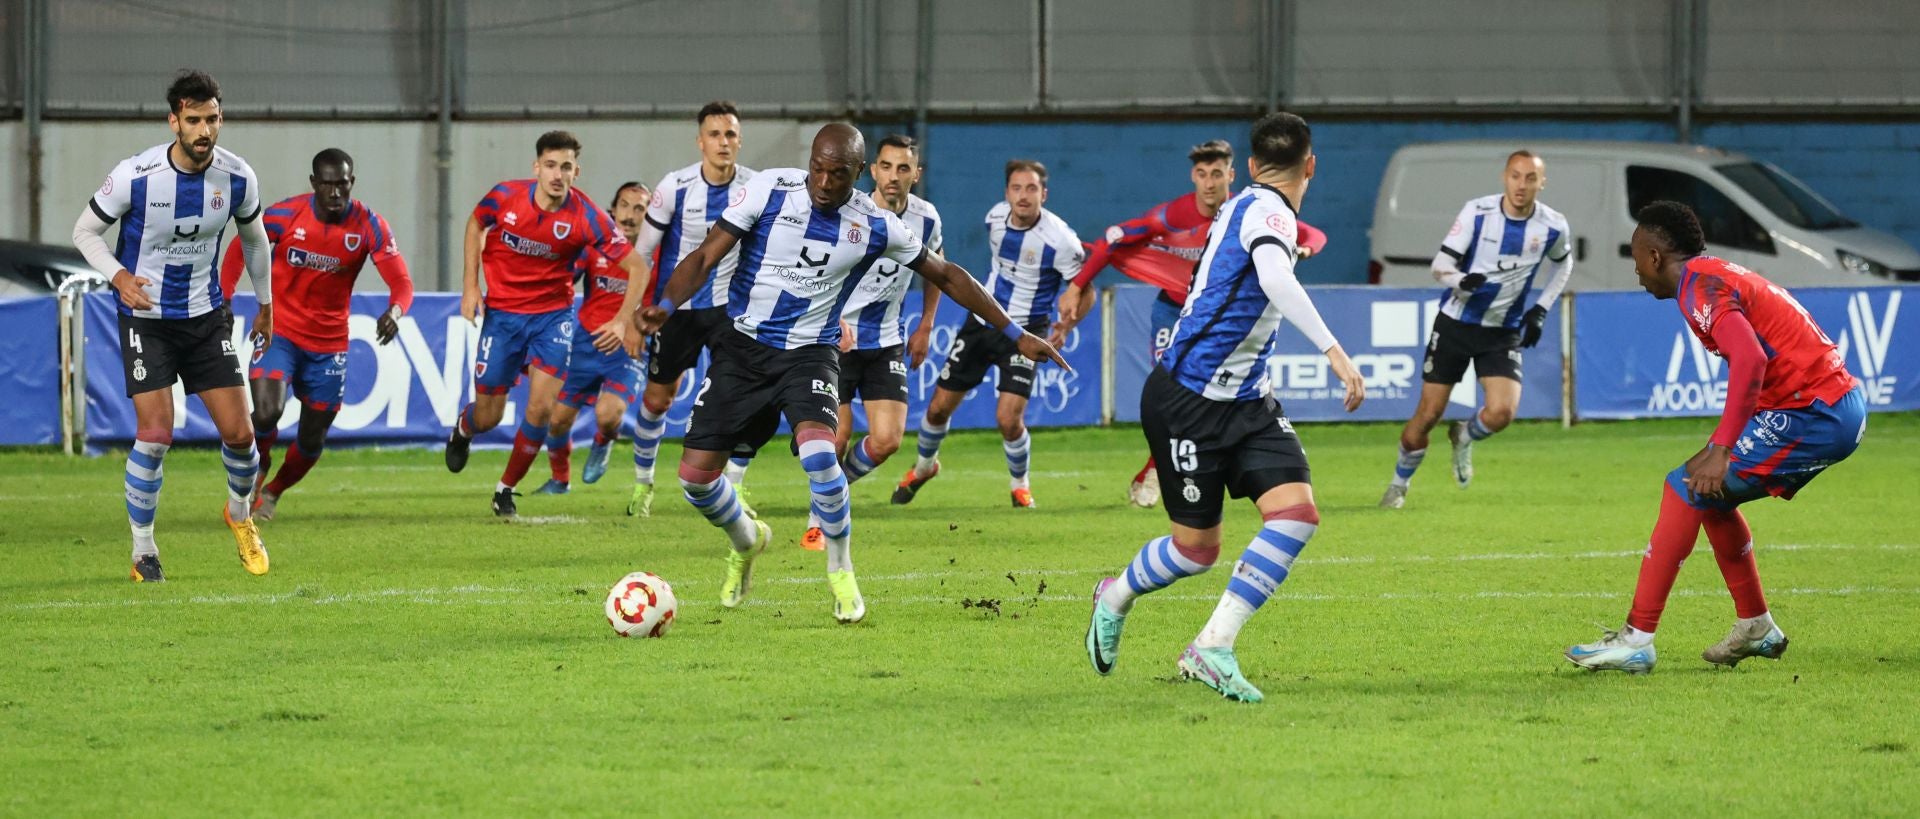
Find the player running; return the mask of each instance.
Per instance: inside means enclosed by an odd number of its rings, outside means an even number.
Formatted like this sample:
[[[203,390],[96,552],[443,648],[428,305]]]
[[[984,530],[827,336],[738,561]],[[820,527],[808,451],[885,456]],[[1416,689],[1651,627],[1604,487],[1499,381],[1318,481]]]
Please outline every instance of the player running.
[[[1467,201],[1433,260],[1433,276],[1447,286],[1439,314],[1435,318],[1423,368],[1424,384],[1416,409],[1402,431],[1394,476],[1378,505],[1394,510],[1403,507],[1410,480],[1426,455],[1430,432],[1445,412],[1454,386],[1461,380],[1469,363],[1475,367],[1485,402],[1469,421],[1454,421],[1449,427],[1454,479],[1464,489],[1473,478],[1472,445],[1506,428],[1512,422],[1521,394],[1522,348],[1533,348],[1540,339],[1549,310],[1564,290],[1572,269],[1570,228],[1564,216],[1536,199],[1547,181],[1544,160],[1523,149],[1510,155],[1503,171],[1504,193]],[[1544,267],[1548,277],[1537,298],[1528,300],[1535,280]]]
[[[235,538],[243,567],[254,576],[268,573],[270,561],[249,506],[260,464],[248,415],[244,370],[232,336],[232,316],[216,270],[221,239],[229,219],[235,221],[250,280],[260,297],[252,343],[261,347],[274,330],[268,240],[262,225],[257,176],[244,160],[216,144],[223,121],[219,84],[203,71],[182,71],[167,88],[168,122],[175,138],[118,163],[74,224],[73,243],[95,270],[109,277],[119,300],[118,327],[127,393],[134,406],[138,429],[125,466],[125,496],[132,537],[131,579],[135,582],[164,581],[153,530],[166,457],[176,420],[171,389],[177,380],[187,392],[199,396],[220,435],[228,492],[224,517]],[[110,251],[103,234],[118,221],[117,246]]]
[[[462,316],[474,322],[481,312],[483,259],[487,286],[484,298],[485,312],[474,370],[476,400],[461,409],[444,454],[448,470],[458,473],[467,465],[472,437],[496,427],[503,417],[508,394],[525,370],[531,378],[527,404],[505,469],[493,495],[492,508],[497,516],[511,518],[517,514],[514,488],[527,472],[544,441],[560,389],[565,381],[575,329],[573,311],[573,268],[589,248],[625,269],[630,282],[649,283],[650,271],[598,205],[572,186],[579,173],[580,142],[567,131],[548,131],[537,140],[533,179],[505,181],[495,186],[476,207],[465,232]],[[617,317],[591,331],[594,346],[603,351],[638,348],[629,323]]]
[[[1707,349],[1727,359],[1729,372],[1724,413],[1704,448],[1665,476],[1659,514],[1642,562],[1626,625],[1596,642],[1567,648],[1566,659],[1587,669],[1648,673],[1655,667],[1655,630],[1682,562],[1689,556],[1703,527],[1735,606],[1737,620],[1730,635],[1701,654],[1708,663],[1732,666],[1749,657],[1780,658],[1789,642],[1768,611],[1754,556],[1752,533],[1738,506],[1771,495],[1789,499],[1826,469],[1853,454],[1864,435],[1868,413],[1860,383],[1846,370],[1838,348],[1787,291],[1737,264],[1703,254],[1705,241],[1698,219],[1686,205],[1658,200],[1639,210],[1630,248],[1640,285],[1657,299],[1674,299],[1688,327]]]
[[[1095,671],[1107,675],[1116,663],[1123,624],[1136,598],[1210,569],[1218,557],[1224,496],[1252,498],[1265,523],[1241,556],[1212,617],[1177,662],[1182,677],[1200,680],[1229,699],[1258,703],[1263,695],[1240,671],[1233,647],[1240,629],[1276,591],[1319,524],[1307,459],[1290,422],[1270,392],[1267,359],[1283,319],[1294,324],[1324,355],[1345,388],[1344,407],[1352,413],[1366,397],[1361,375],[1330,332],[1293,272],[1298,234],[1295,214],[1316,169],[1309,126],[1295,114],[1273,113],[1253,124],[1249,165],[1254,184],[1226,202],[1208,242],[1169,347],[1149,377],[1141,396],[1142,425],[1164,486],[1181,488],[1165,497],[1172,534],[1148,541],[1119,578],[1104,578],[1096,584],[1086,647]]]
[[[254,515],[264,521],[275,517],[278,501],[311,470],[323,452],[326,437],[342,405],[349,345],[348,324],[354,281],[369,260],[390,289],[389,304],[376,321],[376,342],[385,346],[399,333],[398,319],[411,305],[414,286],[387,221],[351,195],[355,180],[353,159],[343,150],[329,147],[313,157],[309,181],[313,192],[285,199],[267,208],[264,223],[272,246],[272,300],[279,308],[269,344],[255,347],[249,379],[253,402],[252,421],[259,454],[261,479],[268,473],[289,386],[302,404],[297,433],[277,474],[256,491]],[[232,293],[243,266],[241,244],[233,243],[222,262],[222,292]]]
[[[710,271],[738,246],[742,262],[732,282],[731,327],[715,336],[713,360],[694,403],[678,473],[687,499],[712,524],[725,530],[731,543],[720,601],[725,608],[737,608],[749,592],[753,560],[772,540],[768,525],[746,515],[723,468],[730,452],[743,443],[755,449],[772,437],[783,414],[793,426],[795,450],[810,480],[811,508],[823,527],[829,584],[835,597],[834,616],[841,623],[859,622],[866,612],[850,558],[851,521],[848,486],[835,451],[840,317],[847,296],[885,259],[915,271],[1010,340],[1024,356],[1066,364],[1048,343],[1014,324],[966,270],[926,251],[915,231],[854,186],[865,166],[865,140],[853,126],[837,123],[824,126],[813,139],[808,169],[764,170],[752,180],[742,200],[727,208],[702,244],[677,264],[662,299],[634,316],[641,332],[653,332],[702,287]]]
[[[602,352],[590,334],[575,333],[567,376],[559,395],[545,441],[553,476],[534,494],[568,494],[570,486],[571,431],[581,407],[595,407],[596,433],[582,476],[585,483],[594,484],[604,475],[627,408],[633,400],[641,369],[641,358],[629,354],[624,346]],[[580,258],[578,268],[588,290],[579,309],[577,327],[598,327],[618,317],[628,286],[626,269],[596,251],[589,251]],[[618,187],[610,214],[617,229],[630,244],[635,240],[652,192],[641,182],[629,181]]]
[[[911,336],[906,333],[903,305],[915,276],[900,264],[882,259],[854,289],[845,306],[839,360],[840,418],[836,441],[842,470],[850,484],[869,474],[898,450],[905,427],[908,397],[907,368],[920,366],[927,354],[940,295],[939,288],[930,281],[922,281],[920,317]],[[941,217],[932,204],[910,193],[922,174],[918,144],[911,137],[895,134],[881,140],[871,170],[874,183],[874,201],[887,209],[920,238],[928,253],[943,253]],[[852,447],[851,402],[857,392],[863,400],[870,433]],[[825,548],[819,520],[811,519],[801,547],[816,551]]]
[[[1206,245],[1208,228],[1223,202],[1231,195],[1234,178],[1232,146],[1226,141],[1217,139],[1194,146],[1188,153],[1194,192],[1156,206],[1143,215],[1108,228],[1104,237],[1090,246],[1086,263],[1062,296],[1060,325],[1054,334],[1061,339],[1091,312],[1096,300],[1090,283],[1110,262],[1125,275],[1162,289],[1150,311],[1152,360],[1157,360],[1172,337],[1172,331],[1191,285],[1197,262]],[[1161,492],[1151,456],[1131,481],[1127,498],[1135,505],[1144,508],[1157,504]],[[1303,260],[1325,249],[1326,234],[1300,220],[1297,254]]]
[[[993,270],[987,284],[997,305],[1031,333],[1048,334],[1062,281],[1073,278],[1081,269],[1086,249],[1066,222],[1043,207],[1047,194],[1047,169],[1038,161],[1014,159],[1005,165],[1005,200],[990,210],[985,218]],[[983,381],[989,368],[998,367],[996,418],[1010,475],[1010,495],[1014,508],[1034,508],[1029,481],[1030,439],[1024,418],[1036,372],[1036,362],[1015,348],[1014,340],[976,319],[969,319],[957,333],[924,416],[917,440],[918,459],[893,492],[892,504],[908,504],[939,471],[938,450],[949,429],[951,416],[972,389]]]
[[[655,254],[659,278],[648,297],[657,302],[678,263],[698,249],[725,208],[739,200],[756,171],[736,163],[741,144],[741,125],[734,104],[721,100],[707,103],[697,114],[697,139],[702,161],[665,175],[656,187],[635,245],[643,259]],[[729,325],[728,309],[731,283],[740,256],[736,250],[717,260],[710,276],[659,332],[647,339],[647,381],[636,420],[634,445],[635,485],[625,513],[649,518],[654,497],[654,467],[667,416],[684,374],[695,366],[717,331]],[[729,480],[742,480],[750,453],[742,452],[728,463]],[[642,302],[640,291],[631,289],[620,314],[627,316]]]

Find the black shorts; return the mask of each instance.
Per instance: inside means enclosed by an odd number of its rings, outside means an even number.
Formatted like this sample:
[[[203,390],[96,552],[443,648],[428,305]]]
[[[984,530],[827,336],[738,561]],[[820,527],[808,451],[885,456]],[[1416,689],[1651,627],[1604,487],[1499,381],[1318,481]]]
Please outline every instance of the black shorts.
[[[1175,524],[1202,529],[1219,525],[1225,496],[1256,499],[1271,489],[1287,483],[1311,483],[1307,458],[1279,402],[1270,397],[1256,401],[1224,402],[1208,399],[1177,383],[1164,368],[1156,367],[1147,379],[1141,393],[1141,422],[1155,463],[1168,516]]]
[[[696,394],[684,442],[685,449],[733,452],[757,451],[775,434],[783,413],[792,426],[809,420],[838,428],[838,350],[831,345],[813,345],[787,350],[768,346],[740,332],[726,331],[715,336],[711,364]]]
[[[866,401],[886,400],[908,402],[907,367],[903,345],[893,345],[876,349],[856,350],[839,353],[839,395],[842,403],[850,403],[856,395]]]
[[[647,377],[650,383],[676,385],[683,374],[697,365],[701,352],[713,344],[718,330],[731,328],[732,322],[725,307],[677,310],[669,317],[660,330],[648,339]]]
[[[187,393],[196,394],[210,389],[245,386],[246,375],[241,358],[232,339],[232,316],[229,308],[223,307],[198,317],[183,319],[156,319],[119,315],[120,342],[127,396],[173,387],[176,380],[182,382]]]
[[[1463,377],[1470,361],[1473,365],[1479,378],[1500,377],[1521,381],[1521,331],[1466,324],[1444,314],[1437,314],[1427,348],[1423,372],[1423,381],[1434,384],[1457,384]]]
[[[937,386],[955,392],[968,392],[982,382],[989,368],[998,367],[997,391],[1027,398],[1032,393],[1035,371],[1035,362],[1019,354],[1015,341],[989,325],[970,318],[958,333],[941,371]],[[1044,336],[1049,328],[1045,320],[1026,325],[1027,331]]]

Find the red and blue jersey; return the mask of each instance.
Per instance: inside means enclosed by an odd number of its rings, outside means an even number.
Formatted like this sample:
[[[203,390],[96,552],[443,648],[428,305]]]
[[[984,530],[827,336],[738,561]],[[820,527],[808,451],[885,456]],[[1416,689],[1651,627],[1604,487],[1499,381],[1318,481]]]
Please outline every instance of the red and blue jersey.
[[[1088,246],[1087,260],[1074,282],[1084,288],[1109,264],[1131,278],[1161,288],[1167,300],[1177,305],[1183,304],[1190,289],[1197,264],[1207,245],[1209,228],[1213,220],[1200,213],[1195,193],[1190,193],[1156,206],[1140,216],[1109,227],[1102,239]],[[1297,222],[1300,246],[1317,253],[1325,247],[1326,235],[1303,222]]]
[[[482,265],[487,284],[485,302],[487,309],[522,314],[536,314],[568,309],[572,306],[574,270],[584,251],[591,247],[616,265],[633,249],[603,210],[577,189],[571,191],[556,211],[549,212],[538,205],[534,179],[506,181],[495,186],[476,207],[472,215],[490,235],[482,254]]]
[[[1709,351],[1721,354],[1712,336],[1716,321],[1731,313],[1742,313],[1756,334],[1767,358],[1757,410],[1775,410],[1805,407],[1818,400],[1833,406],[1859,383],[1846,369],[1837,347],[1789,292],[1738,264],[1710,256],[1698,256],[1685,262],[1676,301],[1689,327]]]
[[[576,275],[585,281],[586,295],[579,309],[578,332],[591,333],[615,317],[629,287],[629,276],[625,268],[596,249],[589,249],[580,258],[575,267]],[[642,292],[640,306],[653,304],[652,287]]]
[[[272,246],[272,298],[275,305],[274,334],[288,339],[304,351],[316,353],[340,353],[348,350],[348,318],[354,282],[366,263],[371,260],[391,292],[391,304],[406,310],[411,304],[414,289],[404,260],[386,220],[357,200],[350,201],[340,223],[327,223],[316,213],[312,193],[281,200],[265,210],[264,224]],[[223,292],[231,292],[245,266],[239,241],[231,243],[220,267]]]

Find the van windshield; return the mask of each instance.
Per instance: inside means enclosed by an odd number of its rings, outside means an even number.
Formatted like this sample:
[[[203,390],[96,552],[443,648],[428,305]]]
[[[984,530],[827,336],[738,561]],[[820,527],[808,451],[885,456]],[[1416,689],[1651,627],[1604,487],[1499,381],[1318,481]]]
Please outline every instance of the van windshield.
[[[1757,162],[1723,164],[1716,167],[1718,171],[1760,202],[1770,211],[1790,224],[1804,229],[1825,230],[1857,227],[1858,223],[1844,216],[1833,206],[1798,180],[1769,164]]]

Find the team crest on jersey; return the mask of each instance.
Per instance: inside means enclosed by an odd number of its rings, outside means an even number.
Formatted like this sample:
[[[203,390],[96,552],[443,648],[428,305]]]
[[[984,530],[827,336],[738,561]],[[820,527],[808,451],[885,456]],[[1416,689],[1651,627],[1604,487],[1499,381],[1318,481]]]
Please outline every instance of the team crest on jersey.
[[[1028,250],[1023,254],[1022,261],[1025,264],[1030,266],[1037,263],[1037,255],[1033,250]]]
[[[571,227],[571,223],[566,221],[556,221],[552,227],[553,234],[557,240],[563,240],[567,238],[570,233]]]
[[[213,210],[220,210],[224,207],[223,192],[215,188],[208,206]]]
[[[352,252],[357,250],[361,242],[361,235],[354,233],[349,233],[344,235],[344,243],[347,250]]]
[[[862,233],[859,224],[849,228],[847,235],[848,242],[851,244],[860,244],[862,241]]]

